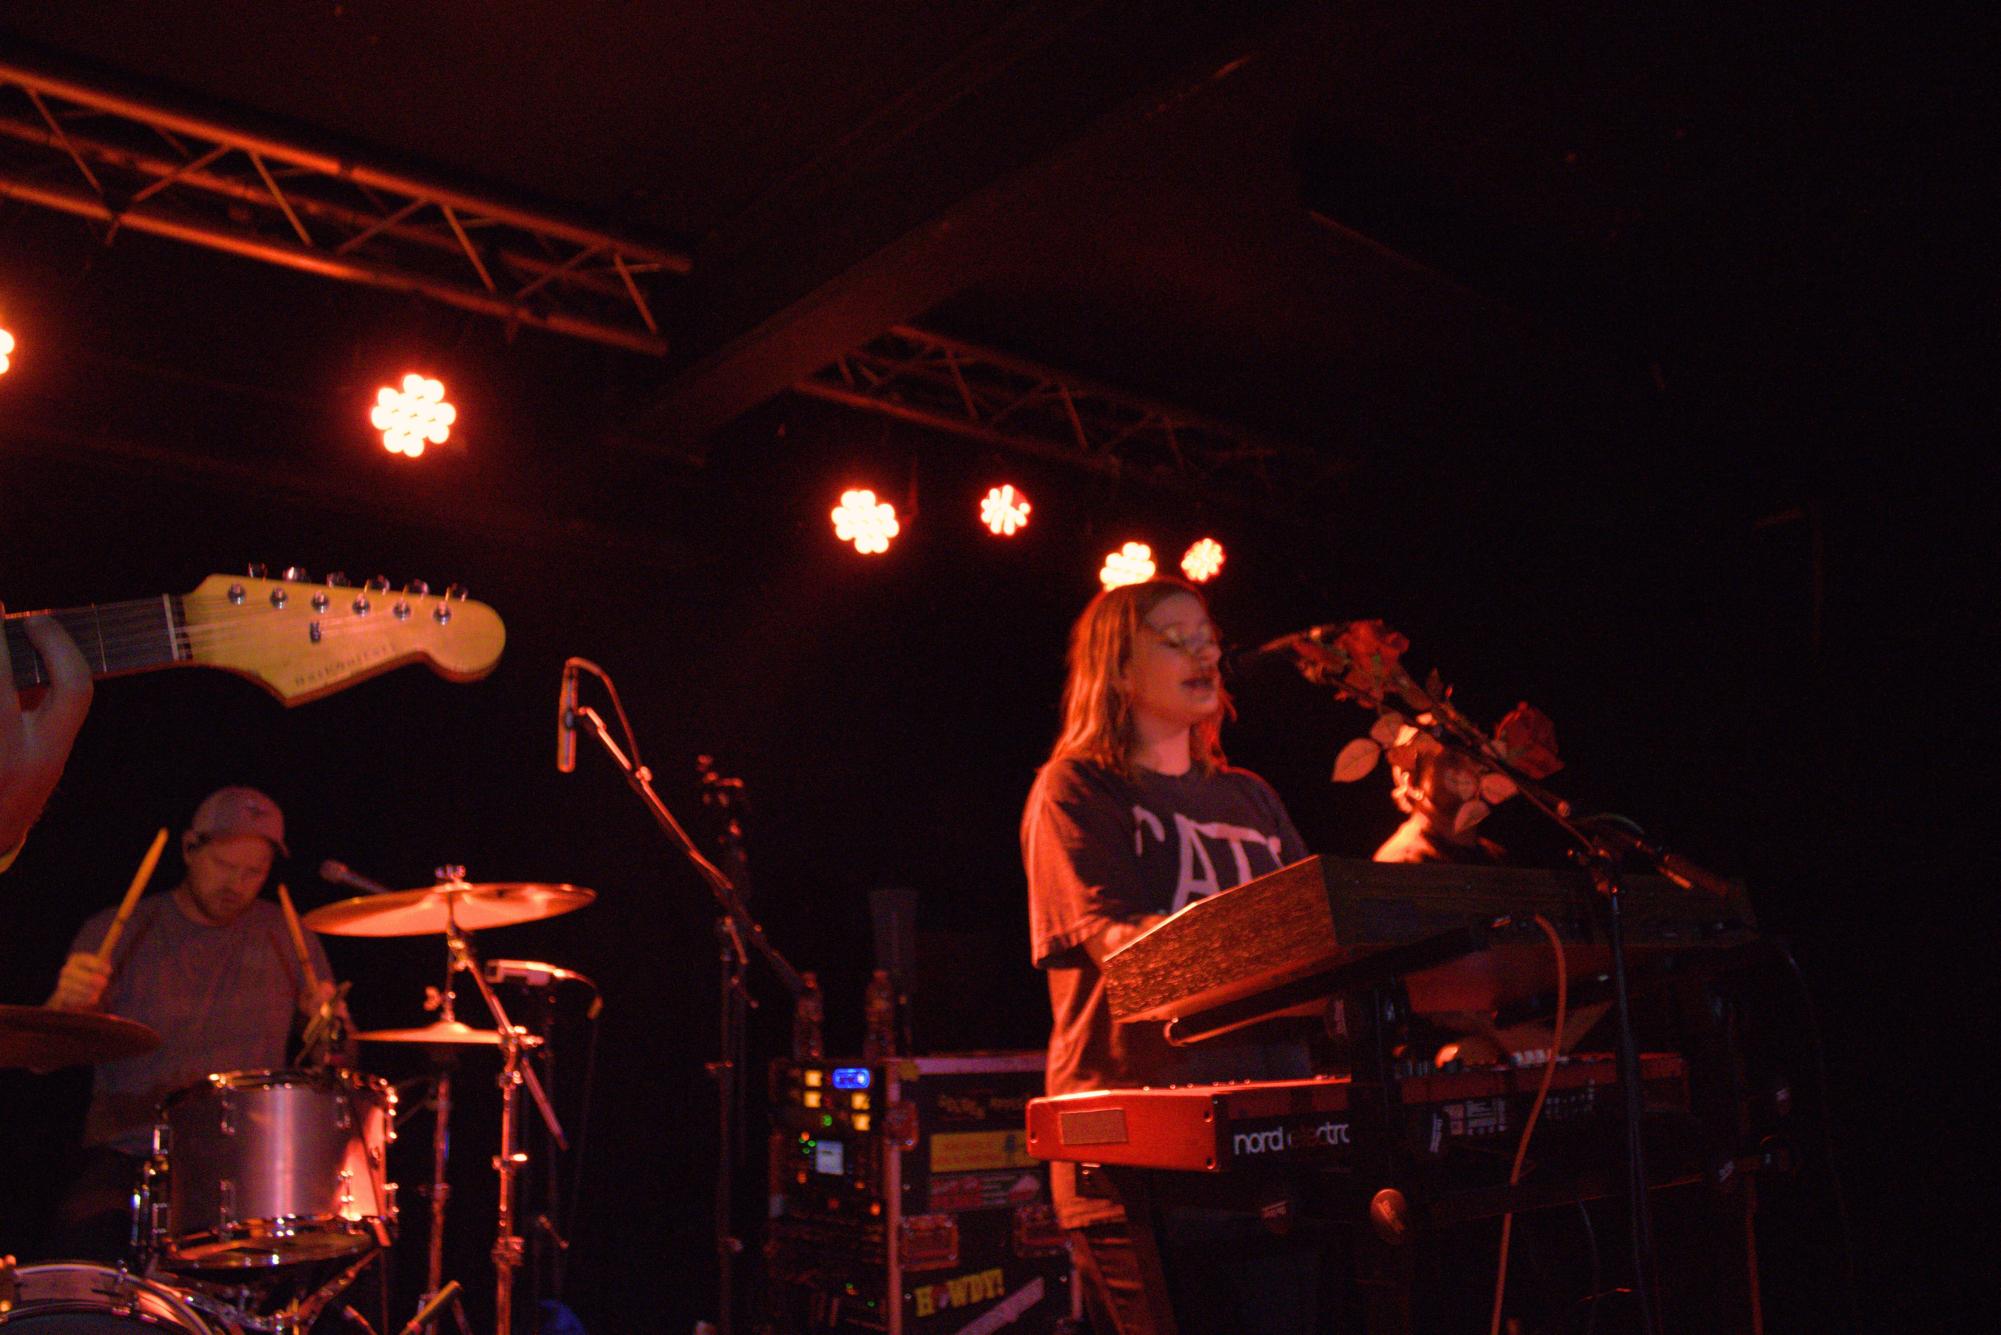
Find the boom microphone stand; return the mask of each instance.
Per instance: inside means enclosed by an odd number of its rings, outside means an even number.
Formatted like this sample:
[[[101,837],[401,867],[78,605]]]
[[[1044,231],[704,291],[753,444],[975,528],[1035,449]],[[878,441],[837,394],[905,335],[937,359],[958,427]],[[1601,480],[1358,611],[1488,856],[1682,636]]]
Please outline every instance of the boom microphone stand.
[[[1627,1148],[1627,1179],[1635,1273],[1634,1286],[1642,1335],[1660,1335],[1652,1214],[1642,1130],[1641,1073],[1632,1016],[1624,936],[1623,885],[1617,869],[1625,856],[1637,856],[1681,888],[1729,898],[1733,888],[1727,881],[1686,858],[1616,826],[1576,819],[1570,804],[1502,757],[1489,737],[1455,708],[1437,686],[1420,687],[1398,668],[1382,672],[1372,688],[1343,671],[1346,662],[1331,658],[1348,626],[1339,624],[1311,628],[1270,642],[1256,652],[1290,651],[1309,680],[1335,685],[1338,694],[1380,714],[1392,710],[1387,697],[1392,689],[1433,721],[1406,720],[1442,746],[1512,783],[1518,792],[1576,843],[1571,856],[1584,868],[1606,905],[1606,933],[1614,984],[1618,1071],[1624,1094],[1623,1117]]]
[[[719,1282],[717,1335],[734,1335],[733,1294],[735,1258],[743,1247],[733,1230],[731,1216],[733,1159],[737,1128],[736,1107],[745,1040],[741,1003],[750,1001],[744,979],[752,947],[795,998],[805,991],[804,980],[767,939],[763,929],[750,914],[735,883],[701,851],[653,789],[651,770],[637,763],[637,747],[628,724],[625,729],[631,756],[613,739],[603,718],[591,707],[574,705],[568,695],[559,716],[563,729],[586,723],[659,826],[707,883],[717,907],[716,934],[722,950],[721,1052],[711,1068],[717,1084],[719,1144],[715,1214],[715,1245]],[[569,663],[594,672],[609,688],[622,724],[626,722],[608,675],[594,665],[574,657]]]

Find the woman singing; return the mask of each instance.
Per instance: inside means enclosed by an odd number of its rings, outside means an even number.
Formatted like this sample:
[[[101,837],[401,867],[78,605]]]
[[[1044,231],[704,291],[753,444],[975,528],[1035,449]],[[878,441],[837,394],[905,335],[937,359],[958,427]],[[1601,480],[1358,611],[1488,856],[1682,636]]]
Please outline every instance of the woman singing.
[[[1299,1077],[1308,1074],[1303,1047],[1288,1043],[1170,1047],[1155,1023],[1114,1024],[1101,970],[1105,956],[1196,899],[1233,887],[1308,855],[1276,792],[1257,775],[1226,765],[1218,734],[1230,704],[1220,679],[1218,634],[1200,593],[1179,581],[1158,579],[1102,592],[1071,628],[1061,734],[1029,793],[1021,829],[1034,963],[1047,974],[1053,1013],[1046,1082],[1051,1095],[1099,1088]],[[1257,1255],[1256,1237],[1228,1237],[1239,1225],[1172,1216],[1160,1241],[1183,1334],[1311,1330],[1315,1268],[1310,1257]],[[1052,1189],[1060,1222],[1069,1230],[1101,1335],[1152,1332],[1125,1213],[1114,1199],[1079,1194],[1074,1164],[1053,1163]]]

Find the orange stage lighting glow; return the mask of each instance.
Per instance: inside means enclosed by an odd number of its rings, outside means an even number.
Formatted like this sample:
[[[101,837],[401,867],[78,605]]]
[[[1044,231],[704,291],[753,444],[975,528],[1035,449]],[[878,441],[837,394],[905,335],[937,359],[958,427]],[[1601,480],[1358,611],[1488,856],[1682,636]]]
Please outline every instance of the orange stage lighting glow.
[[[982,502],[980,511],[982,523],[997,536],[1011,536],[1026,525],[1031,508],[1030,501],[1009,483],[989,490]]]
[[[0,374],[4,374],[11,369],[11,358],[16,348],[16,340],[10,331],[0,327]]]
[[[1225,563],[1225,551],[1221,544],[1213,539],[1204,537],[1191,545],[1181,560],[1180,566],[1183,573],[1190,581],[1197,583],[1207,582],[1219,573]]]
[[[1099,574],[1101,584],[1107,589],[1146,581],[1154,577],[1156,570],[1150,546],[1142,543],[1128,541],[1119,551],[1108,554]]]
[[[444,387],[440,381],[413,373],[403,376],[400,390],[384,386],[379,391],[370,418],[372,425],[382,433],[384,446],[390,452],[416,458],[422,456],[427,444],[444,444],[457,415],[454,406],[444,400]]]
[[[880,554],[887,551],[891,541],[900,531],[893,504],[878,500],[870,489],[855,489],[843,492],[840,505],[830,512],[837,538],[842,542],[851,543],[860,554]]]

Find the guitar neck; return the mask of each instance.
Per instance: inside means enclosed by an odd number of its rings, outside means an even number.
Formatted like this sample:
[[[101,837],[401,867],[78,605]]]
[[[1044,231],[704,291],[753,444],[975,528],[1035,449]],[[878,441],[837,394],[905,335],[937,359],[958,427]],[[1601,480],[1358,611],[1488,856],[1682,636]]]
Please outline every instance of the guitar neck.
[[[96,677],[114,676],[166,667],[188,661],[191,656],[182,632],[185,621],[180,599],[170,594],[148,599],[57,610],[48,613],[71,635]],[[27,637],[23,623],[29,613],[9,613],[4,620],[4,633],[17,691],[48,684],[46,666]]]

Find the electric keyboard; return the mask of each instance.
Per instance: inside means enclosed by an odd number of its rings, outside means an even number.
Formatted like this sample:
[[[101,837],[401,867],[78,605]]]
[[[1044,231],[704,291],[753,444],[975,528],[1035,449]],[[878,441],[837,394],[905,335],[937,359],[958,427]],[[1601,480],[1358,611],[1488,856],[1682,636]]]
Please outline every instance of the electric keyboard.
[[[1369,1148],[1355,1105],[1364,1096],[1345,1075],[1295,1080],[1089,1091],[1034,1099],[1028,1106],[1028,1152],[1041,1159],[1216,1174],[1265,1164],[1340,1170]],[[1405,1077],[1397,1083],[1389,1119],[1396,1152],[1434,1159],[1452,1149],[1487,1145],[1511,1151],[1542,1076],[1542,1067],[1480,1069]],[[1565,1057],[1558,1064],[1536,1133],[1539,1145],[1571,1128],[1606,1126],[1616,1136],[1619,1098],[1616,1062],[1609,1053]],[[1679,1055],[1642,1055],[1643,1100],[1654,1111],[1688,1110],[1687,1066]]]

